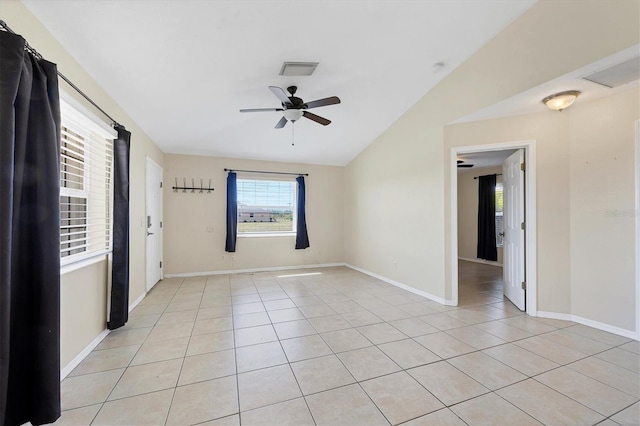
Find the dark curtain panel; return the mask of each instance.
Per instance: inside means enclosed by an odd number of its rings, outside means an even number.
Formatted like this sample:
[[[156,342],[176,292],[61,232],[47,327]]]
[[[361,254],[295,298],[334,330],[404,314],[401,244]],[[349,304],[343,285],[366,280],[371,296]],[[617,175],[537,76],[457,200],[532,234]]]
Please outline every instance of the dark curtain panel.
[[[118,137],[113,143],[113,183],[114,187],[113,216],[113,228],[112,279],[110,311],[108,329],[112,330],[124,326],[128,320],[129,292],[129,205],[130,145],[131,133],[121,126],[117,126]]]
[[[478,177],[479,186],[478,215],[477,257],[485,260],[497,261],[496,237],[495,216],[495,197],[496,175],[487,175]]]
[[[226,218],[226,243],[225,250],[228,252],[236,252],[237,224],[237,189],[236,172],[229,172],[227,179],[227,195]]]
[[[305,181],[303,176],[296,177],[297,185],[297,219],[296,240],[295,249],[305,249],[309,247],[309,240],[307,232],[305,205]]]
[[[59,163],[60,141],[60,109],[56,64],[35,58],[24,50],[25,41],[21,36],[0,31],[0,326],[0,424],[11,425],[29,422],[36,425],[53,422],[60,416],[60,229],[59,197],[60,189]]]

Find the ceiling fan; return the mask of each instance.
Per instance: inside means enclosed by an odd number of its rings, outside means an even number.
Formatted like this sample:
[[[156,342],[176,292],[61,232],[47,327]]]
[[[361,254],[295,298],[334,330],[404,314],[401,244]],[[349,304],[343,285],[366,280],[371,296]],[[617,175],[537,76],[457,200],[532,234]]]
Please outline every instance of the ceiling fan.
[[[473,164],[466,164],[464,160],[457,159],[457,167],[460,168],[470,168],[474,166]]]
[[[297,86],[289,86],[287,89],[291,96],[288,96],[282,88],[275,86],[268,87],[281,102],[282,108],[268,108],[240,109],[240,112],[252,112],[283,111],[283,117],[276,123],[275,129],[283,128],[288,121],[295,122],[301,117],[304,117],[325,126],[331,123],[330,120],[307,111],[308,109],[337,104],[341,102],[339,98],[334,96],[309,102],[304,102],[301,98],[294,96],[297,90]]]

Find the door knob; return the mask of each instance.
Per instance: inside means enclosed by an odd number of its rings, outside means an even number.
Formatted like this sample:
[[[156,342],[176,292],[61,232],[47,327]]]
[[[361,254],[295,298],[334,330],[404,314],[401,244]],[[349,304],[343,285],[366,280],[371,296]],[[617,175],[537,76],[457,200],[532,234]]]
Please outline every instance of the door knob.
[[[147,236],[154,235],[154,233],[147,232]]]

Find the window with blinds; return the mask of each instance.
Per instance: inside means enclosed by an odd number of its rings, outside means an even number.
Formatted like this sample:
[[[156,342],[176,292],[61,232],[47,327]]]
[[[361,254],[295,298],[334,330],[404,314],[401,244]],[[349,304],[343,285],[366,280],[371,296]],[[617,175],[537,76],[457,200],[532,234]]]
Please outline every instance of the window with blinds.
[[[109,252],[111,248],[112,199],[112,142],[118,134],[105,123],[83,107],[67,94],[61,93],[61,135],[60,158],[60,244],[61,265],[65,265]]]
[[[503,184],[497,182],[495,192],[495,205],[496,241],[496,247],[503,247],[504,243],[504,235],[503,212],[503,206],[504,202],[503,193]]]
[[[237,229],[238,234],[264,233],[283,233],[295,231],[295,182],[289,181],[281,181],[246,179],[237,179],[238,224]]]

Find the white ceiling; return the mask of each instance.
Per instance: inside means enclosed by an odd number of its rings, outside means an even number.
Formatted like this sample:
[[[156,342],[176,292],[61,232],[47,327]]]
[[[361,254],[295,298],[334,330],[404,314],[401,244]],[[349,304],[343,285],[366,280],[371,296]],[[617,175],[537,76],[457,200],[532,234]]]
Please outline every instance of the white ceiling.
[[[473,164],[473,168],[457,168],[458,173],[472,171],[485,168],[494,167],[502,165],[503,161],[517,150],[509,149],[511,150],[504,150],[488,151],[472,153],[459,154],[456,159],[463,160],[465,164]]]
[[[108,1],[63,0],[51,1],[23,0],[31,11],[154,141],[167,153],[196,154],[335,165],[345,165],[403,114],[438,82],[533,4],[535,0],[379,1],[242,1],[150,0]],[[291,122],[281,131],[273,128],[281,116],[279,112],[240,114],[239,108],[280,107],[279,102],[266,86],[275,85],[285,88],[293,83],[299,87],[297,95],[307,101],[338,95],[342,104],[318,108],[312,111],[333,121],[327,128],[304,118],[295,125],[295,146],[291,146],[292,137]],[[320,63],[314,75],[307,77],[284,77],[277,75],[284,61],[312,61]],[[447,64],[438,74],[432,71],[436,61]]]

